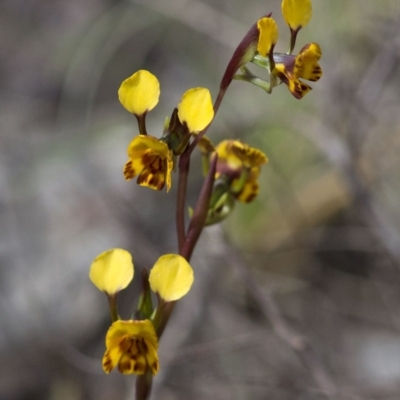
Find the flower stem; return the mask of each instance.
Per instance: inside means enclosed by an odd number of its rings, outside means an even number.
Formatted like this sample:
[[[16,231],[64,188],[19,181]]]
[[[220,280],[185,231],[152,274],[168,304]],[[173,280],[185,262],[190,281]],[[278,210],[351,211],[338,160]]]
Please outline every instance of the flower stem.
[[[180,252],[185,242],[186,237],[185,232],[185,217],[186,199],[187,185],[190,163],[190,154],[186,151],[179,157],[179,169],[178,188],[177,197],[176,220],[176,224],[178,243],[178,248]]]
[[[188,261],[190,260],[192,253],[203,229],[206,221],[214,182],[217,162],[217,157],[216,153],[212,160],[208,174],[205,180],[201,191],[189,225],[188,231],[184,245],[180,250],[180,254]]]
[[[136,381],[136,392],[135,396],[136,400],[145,400],[149,398],[151,392],[152,384],[152,374],[150,369],[149,367],[143,375],[138,375]]]
[[[223,87],[221,86],[214,104],[214,118],[215,116],[215,115],[218,111],[224,97],[229,85],[225,87]]]
[[[290,28],[291,34],[290,47],[288,53],[288,54],[292,54],[293,51],[295,46],[297,35],[300,29],[299,27],[297,30],[292,30],[294,29]]]
[[[144,114],[137,116],[136,117],[138,122],[139,132],[142,135],[147,135],[146,125],[145,123],[145,119],[147,114],[145,112]]]
[[[179,249],[179,253],[189,262],[193,251],[204,226],[207,217],[208,209],[215,177],[215,173],[217,160],[217,155],[212,160],[210,169],[204,183],[189,226],[187,235],[183,241],[183,245]],[[159,299],[159,303],[153,323],[155,326],[158,338],[160,338],[166,326],[175,306],[176,302],[165,302],[161,299]]]
[[[113,295],[107,295],[109,302],[110,311],[111,321],[114,322],[118,320],[119,318],[117,307],[116,294],[111,294]]]
[[[154,324],[155,326],[158,339],[160,339],[161,336],[167,324],[171,314],[175,306],[176,302],[177,301],[167,302],[162,301],[157,309],[156,315],[154,320]]]

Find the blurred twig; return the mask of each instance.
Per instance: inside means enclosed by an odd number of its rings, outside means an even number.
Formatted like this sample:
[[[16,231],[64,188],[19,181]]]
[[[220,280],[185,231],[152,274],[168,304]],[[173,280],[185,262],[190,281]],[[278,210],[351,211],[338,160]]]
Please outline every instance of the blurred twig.
[[[210,229],[209,233],[212,237],[213,242],[217,243],[224,257],[236,272],[247,289],[248,294],[253,298],[265,318],[269,320],[276,335],[294,350],[304,364],[308,369],[319,388],[327,395],[329,399],[335,399],[338,392],[336,384],[330,374],[320,360],[319,357],[307,339],[299,334],[287,324],[282,316],[270,290],[264,288],[261,290],[241,254],[232,246],[227,244],[220,226]]]
[[[155,0],[130,0],[136,4],[140,4],[146,7],[154,10],[168,17],[176,20],[189,26],[194,30],[203,34],[209,37],[213,40],[233,50],[246,34],[247,28],[239,21],[229,17],[224,13],[220,12],[214,8],[200,1],[190,0],[170,0],[166,2]]]
[[[390,31],[387,38],[382,38],[381,43],[385,43],[365,69],[355,96],[349,96],[349,105],[350,113],[346,122],[346,132],[348,140],[341,136],[337,129],[328,123],[328,115],[320,121],[314,119],[310,127],[309,116],[305,116],[303,125],[296,120],[296,129],[303,126],[302,133],[313,141],[316,145],[326,156],[329,161],[340,171],[347,184],[348,189],[357,204],[365,222],[372,228],[381,244],[391,257],[395,265],[400,269],[400,232],[387,209],[372,191],[361,168],[360,153],[370,125],[380,108],[377,109],[377,104],[388,81],[395,67],[399,65],[399,59],[391,44],[391,38],[399,34],[398,26],[395,32]],[[336,79],[331,81],[332,88],[336,83]]]

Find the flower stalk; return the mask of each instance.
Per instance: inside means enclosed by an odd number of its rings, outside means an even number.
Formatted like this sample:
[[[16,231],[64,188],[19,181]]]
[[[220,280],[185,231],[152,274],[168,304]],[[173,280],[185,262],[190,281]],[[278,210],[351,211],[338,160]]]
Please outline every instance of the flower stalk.
[[[116,294],[112,294],[107,296],[109,301],[110,313],[112,323],[113,322],[117,321],[119,318],[117,307],[117,305]]]

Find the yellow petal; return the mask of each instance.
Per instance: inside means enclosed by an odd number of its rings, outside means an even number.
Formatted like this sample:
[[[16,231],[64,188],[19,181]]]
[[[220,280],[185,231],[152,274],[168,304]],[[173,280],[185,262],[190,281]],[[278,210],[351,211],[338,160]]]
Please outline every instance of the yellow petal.
[[[214,112],[212,102],[211,95],[208,89],[199,87],[197,88],[190,89],[183,94],[181,101],[178,105],[178,116],[181,122],[187,124],[190,133],[196,133],[202,131],[212,120],[214,116]]]
[[[105,292],[110,295],[114,294],[127,287],[133,278],[134,274],[134,267],[130,253],[122,249],[112,249],[102,253],[95,258],[90,268],[89,276],[94,285],[100,290]]]
[[[105,373],[109,374],[112,370],[118,363],[122,355],[118,349],[119,348],[115,348],[113,352],[106,350],[102,360],[102,366]]]
[[[257,25],[259,32],[259,37],[257,49],[260,55],[267,56],[270,51],[275,45],[278,39],[278,28],[275,20],[269,17],[265,17],[258,20]]]
[[[299,29],[307,24],[311,18],[312,14],[312,9],[311,0],[282,0],[282,12],[285,19],[287,23],[293,31],[299,30]]]
[[[150,272],[149,278],[150,286],[153,291],[161,296],[161,298],[168,302],[178,300],[188,293],[194,280],[193,271],[189,264],[181,255],[169,254],[159,258]]]
[[[139,70],[130,77],[123,81],[118,91],[119,100],[126,109],[137,116],[139,116],[153,109],[158,103],[160,92],[160,87],[158,79],[151,73],[145,70]]]

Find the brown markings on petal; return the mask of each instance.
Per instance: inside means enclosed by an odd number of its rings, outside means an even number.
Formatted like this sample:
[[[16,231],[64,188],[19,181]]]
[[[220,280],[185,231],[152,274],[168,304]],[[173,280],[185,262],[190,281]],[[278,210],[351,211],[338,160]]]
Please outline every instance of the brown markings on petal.
[[[308,91],[312,89],[311,87],[304,83],[300,81],[293,81],[293,91],[291,91],[295,98],[296,97],[297,99],[301,99]]]
[[[164,186],[165,182],[166,181],[160,180],[162,181],[159,181],[156,187],[157,187],[157,190],[162,190]]]
[[[145,354],[148,353],[148,347],[144,339],[142,337],[140,341],[138,344],[138,346],[141,352]]]
[[[166,164],[165,159],[160,156],[156,156],[152,161],[152,162],[147,165],[148,168],[153,175],[157,172],[161,170],[163,170],[165,171]]]
[[[128,161],[125,165],[124,170],[124,176],[126,180],[130,180],[134,178],[136,175],[137,174],[135,170],[133,169],[132,165],[132,161]]]
[[[165,163],[161,162],[165,160],[160,157],[157,157],[153,162],[151,165],[153,169],[157,171],[161,169],[164,164]]]
[[[254,200],[254,199],[257,195],[257,193],[252,193],[248,195],[244,200],[245,203],[249,203]]]
[[[131,371],[132,369],[132,361],[128,359],[128,360],[121,361],[118,365],[118,371],[122,373],[126,373],[127,371]]]
[[[120,342],[119,345],[119,349],[120,347],[121,352],[125,352],[129,350],[132,344],[132,339],[127,336],[124,336]]]
[[[144,154],[142,158],[142,162],[144,163],[144,167],[140,174],[138,178],[137,183],[141,185],[150,187],[150,188],[158,190],[162,190],[165,184],[166,177],[168,172],[167,169],[167,161],[162,154]]]
[[[141,158],[143,165],[147,166],[151,164],[158,156],[150,153],[150,152],[143,154],[142,158]]]
[[[147,186],[153,189],[160,190],[164,187],[164,182],[160,182],[163,184],[161,185],[160,186],[159,180],[156,175],[153,175],[151,171],[149,171],[146,167],[145,171],[144,169],[140,175],[139,175],[137,183],[141,185]]]
[[[322,74],[322,70],[320,66],[315,66],[313,69],[312,74],[315,76],[313,76],[308,80],[313,81],[317,81],[321,78]]]
[[[139,351],[137,343],[137,339],[132,339],[132,342],[129,350],[131,355],[131,358],[134,359]]]
[[[158,372],[159,368],[159,364],[157,360],[155,361],[150,365],[150,369],[151,369],[153,375],[154,375]]]
[[[103,358],[103,364],[102,362],[103,369],[106,373],[110,373],[113,368],[112,361],[107,352],[106,354]]]
[[[142,374],[145,373],[146,369],[146,365],[145,364],[140,362],[136,362],[134,366],[133,367],[133,371],[138,374]]]
[[[153,188],[157,190],[162,190],[164,186],[164,180],[160,179],[162,178],[156,175],[153,175],[149,181],[149,185]]]

